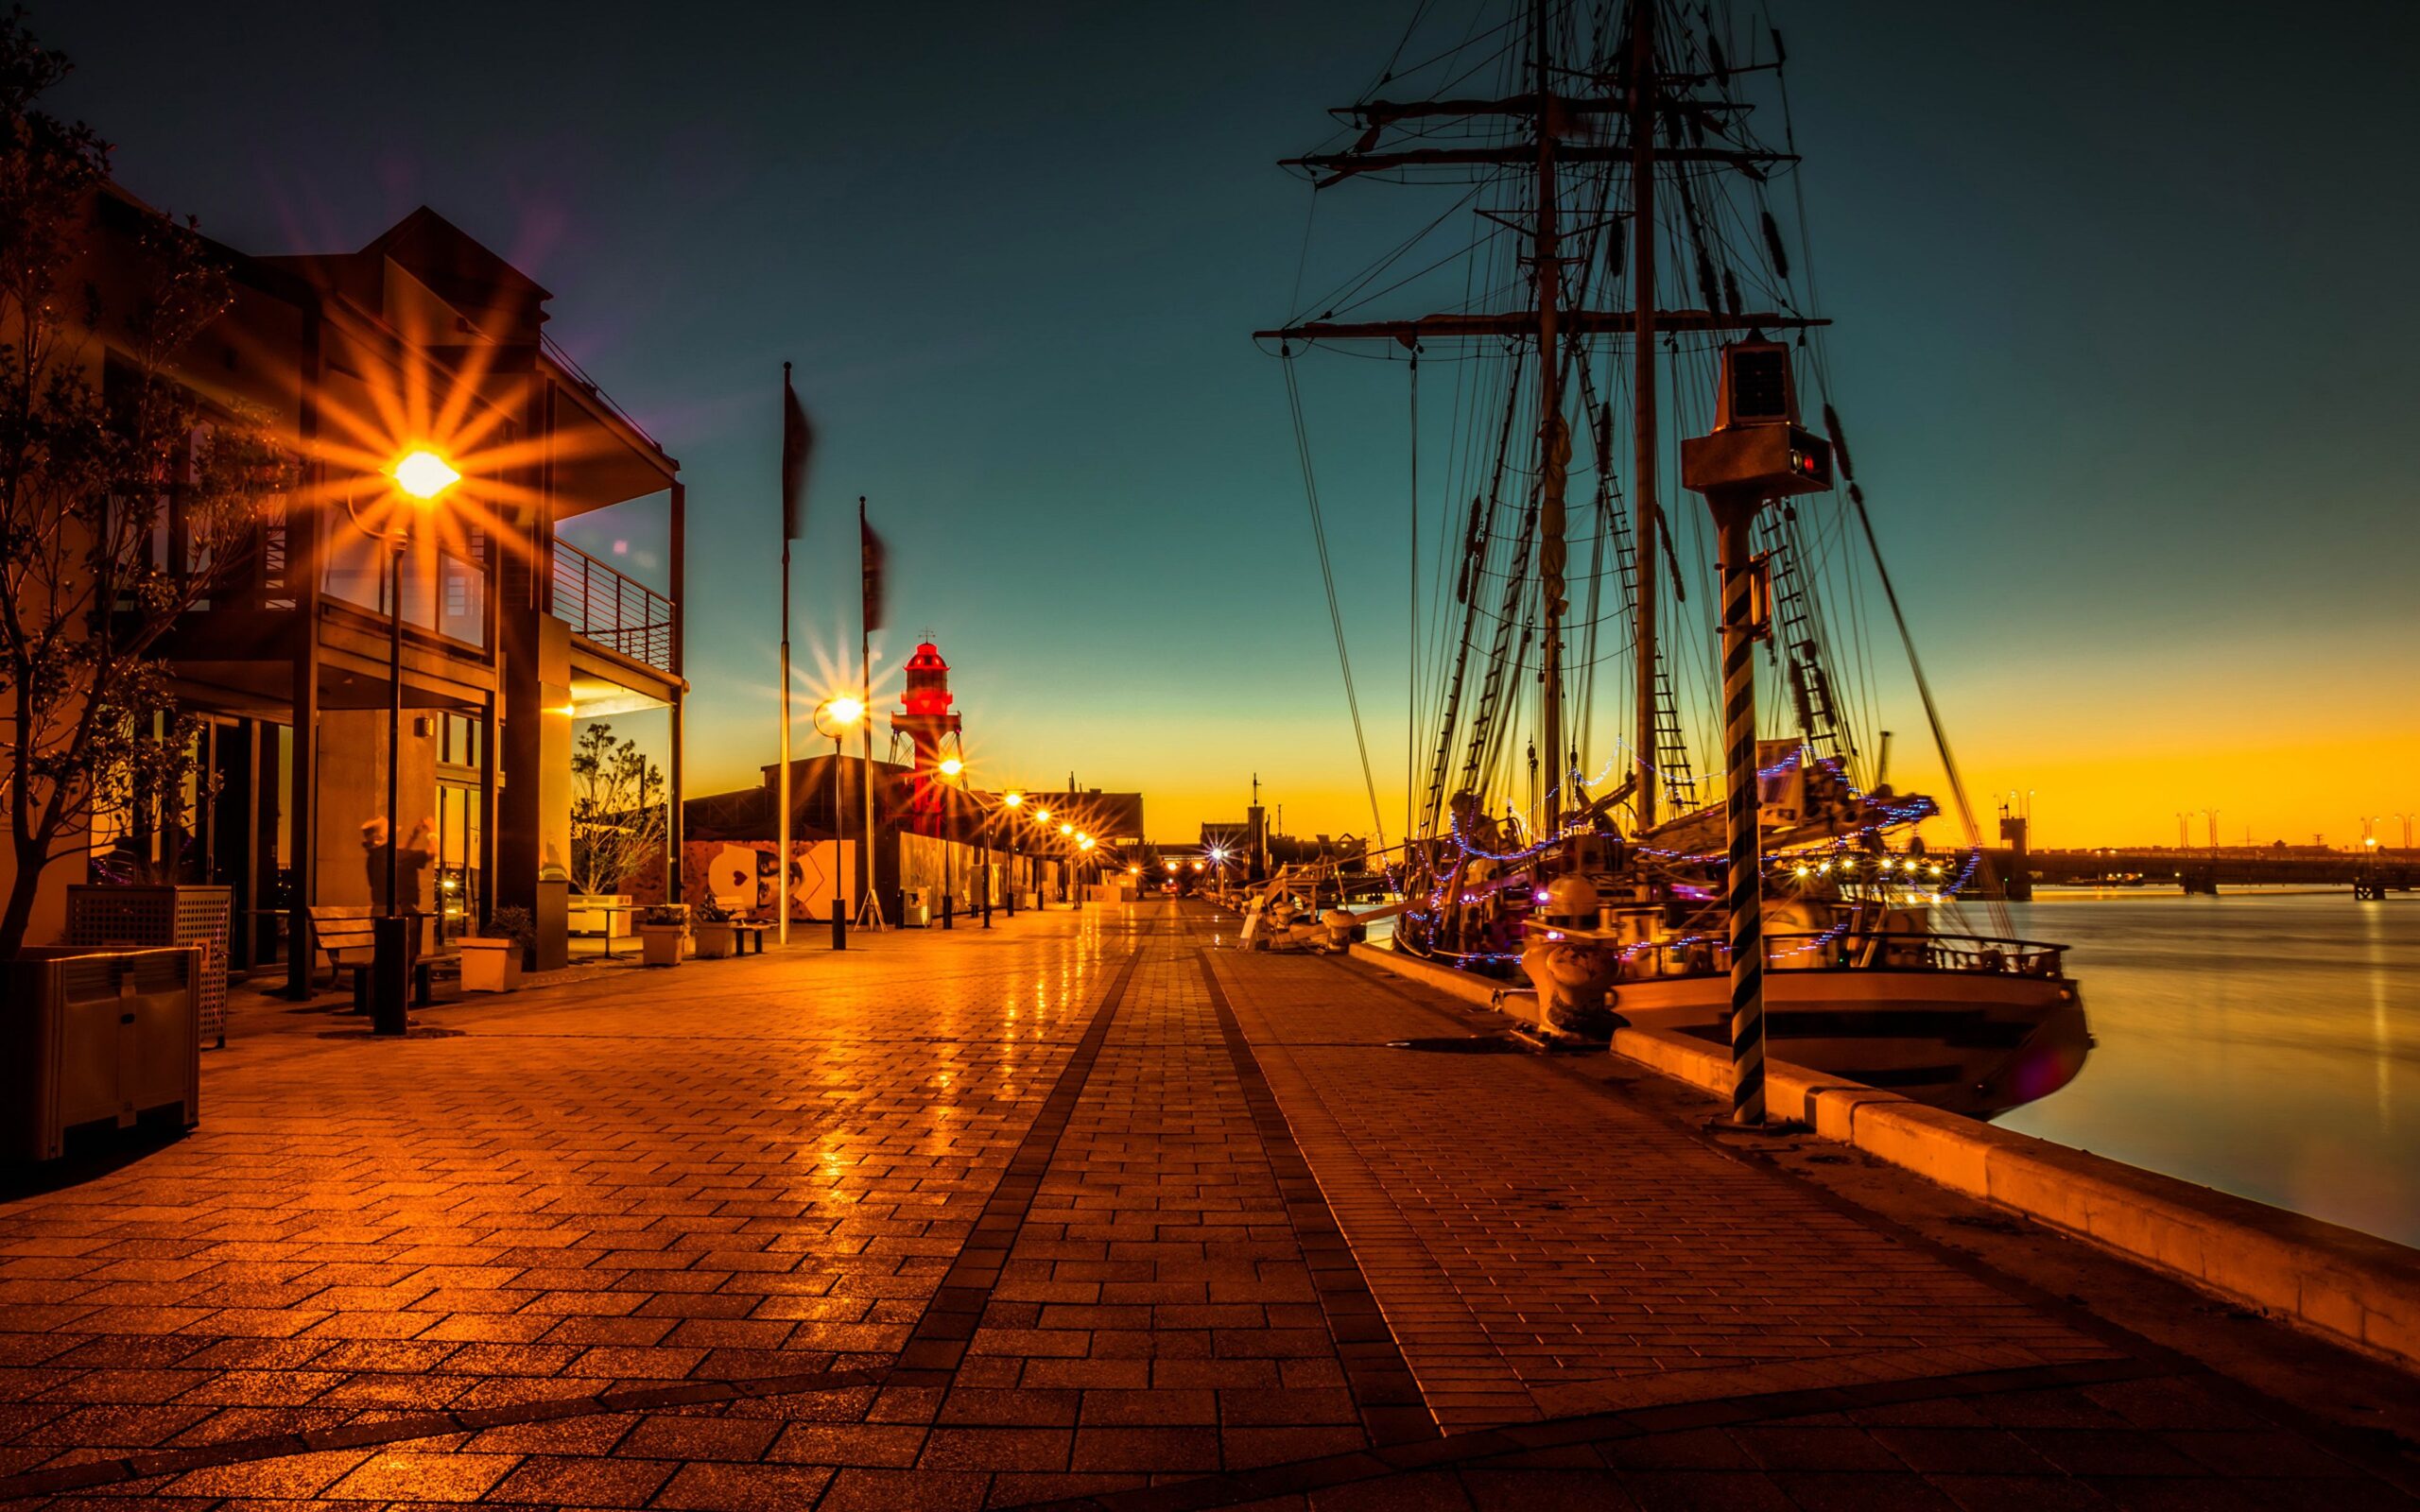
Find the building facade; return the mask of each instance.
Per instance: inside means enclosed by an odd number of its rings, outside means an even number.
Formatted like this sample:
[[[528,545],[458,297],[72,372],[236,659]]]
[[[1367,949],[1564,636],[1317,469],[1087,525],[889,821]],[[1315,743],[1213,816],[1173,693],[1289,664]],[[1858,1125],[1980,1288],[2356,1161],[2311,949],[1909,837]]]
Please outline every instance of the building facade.
[[[233,889],[233,964],[251,966],[303,932],[310,906],[369,904],[373,895],[362,827],[387,816],[389,721],[398,701],[396,829],[430,820],[434,865],[422,897],[447,932],[475,929],[500,905],[529,909],[539,924],[541,963],[562,957],[574,726],[584,719],[658,708],[667,713],[671,846],[680,844],[685,496],[677,463],[546,336],[548,291],[431,210],[421,208],[356,251],[264,258],[216,247],[233,284],[233,303],[169,372],[203,407],[263,418],[298,465],[300,483],[254,523],[252,541],[160,647],[182,708],[204,717],[202,782],[188,812],[135,841],[194,880]],[[652,587],[580,551],[557,532],[568,521],[655,497],[668,500],[660,582]],[[89,263],[96,286],[109,287],[152,212],[110,191],[95,205]],[[392,467],[422,449],[442,458],[459,480],[424,507],[399,507]],[[116,355],[108,326],[89,332],[91,381],[101,384]],[[308,952],[287,950],[293,987],[307,990]],[[84,878],[65,864],[58,885]]]

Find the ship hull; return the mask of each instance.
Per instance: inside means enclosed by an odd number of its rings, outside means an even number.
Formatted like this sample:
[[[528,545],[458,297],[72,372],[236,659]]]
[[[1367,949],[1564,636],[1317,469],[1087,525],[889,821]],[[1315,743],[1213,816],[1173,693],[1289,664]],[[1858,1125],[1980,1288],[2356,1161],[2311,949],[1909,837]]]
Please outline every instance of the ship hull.
[[[1769,971],[1764,981],[1767,1042],[1772,1057],[1965,1115],[1988,1119],[2060,1090],[2078,1074],[2092,1045],[2080,995],[2072,980],[1977,972],[1863,970]],[[1728,1044],[1729,977],[1709,975],[1622,981],[1616,991],[1615,1010],[1634,1026],[1677,1031],[1719,1044]]]

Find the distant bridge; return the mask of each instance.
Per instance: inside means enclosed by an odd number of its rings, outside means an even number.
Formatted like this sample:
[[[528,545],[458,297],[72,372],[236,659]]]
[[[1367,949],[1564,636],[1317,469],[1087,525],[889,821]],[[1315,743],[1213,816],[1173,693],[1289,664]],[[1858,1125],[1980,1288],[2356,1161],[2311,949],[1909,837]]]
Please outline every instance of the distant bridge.
[[[2027,876],[2036,883],[2140,885],[2180,887],[2187,892],[2208,892],[2223,885],[2307,885],[2403,891],[2420,887],[2420,851],[2381,849],[2375,856],[2312,848],[2221,848],[2015,851],[2007,848],[1987,851],[1992,876],[2006,878]]]

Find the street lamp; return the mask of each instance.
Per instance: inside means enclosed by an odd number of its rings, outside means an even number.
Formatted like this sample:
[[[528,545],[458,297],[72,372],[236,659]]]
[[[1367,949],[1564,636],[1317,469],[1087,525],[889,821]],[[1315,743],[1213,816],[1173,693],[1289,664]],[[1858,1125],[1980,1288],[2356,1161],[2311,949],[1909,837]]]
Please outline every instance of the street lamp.
[[[943,785],[942,794],[943,842],[944,882],[941,926],[944,930],[954,930],[955,897],[954,850],[959,833],[957,798],[953,790],[965,769],[962,753],[954,750],[936,764],[935,769]]]
[[[346,501],[349,518],[357,530],[388,546],[388,584],[389,618],[388,768],[386,816],[385,907],[373,923],[372,1032],[380,1036],[399,1036],[406,1032],[409,963],[406,932],[411,920],[397,908],[400,886],[399,782],[400,730],[402,713],[402,561],[410,542],[411,507],[429,507],[462,476],[438,452],[417,447],[391,463],[386,474],[397,495],[408,505],[389,510],[385,529],[373,529],[363,522],[349,494]]]
[[[832,739],[834,754],[829,786],[833,804],[835,846],[831,926],[833,949],[846,950],[847,911],[842,897],[840,845],[845,833],[845,819],[841,798],[839,774],[843,759],[843,735],[865,716],[865,703],[852,696],[840,695],[823,700],[815,710],[814,722],[819,732]],[[786,857],[783,868],[785,897],[780,902],[785,919],[789,905],[786,894]]]
[[[1001,825],[1006,856],[1007,882],[1005,899],[1008,916],[1013,919],[1021,880],[1017,874],[1016,850],[1016,835],[1011,823],[1005,820]],[[1024,804],[1024,794],[1020,791],[1012,789],[1002,795],[1002,805],[1012,814]]]

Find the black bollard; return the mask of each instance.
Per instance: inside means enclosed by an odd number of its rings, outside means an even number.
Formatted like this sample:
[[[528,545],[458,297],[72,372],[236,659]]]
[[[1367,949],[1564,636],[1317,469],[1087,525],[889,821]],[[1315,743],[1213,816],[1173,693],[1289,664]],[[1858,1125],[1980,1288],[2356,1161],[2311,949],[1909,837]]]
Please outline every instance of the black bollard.
[[[954,899],[950,892],[944,891],[942,907],[942,927],[944,931],[953,929],[954,925],[953,906]]]
[[[383,916],[372,920],[373,947],[371,1008],[373,1034],[398,1037],[406,1033],[408,984],[411,972],[406,931],[418,923],[412,917]]]
[[[845,905],[840,898],[835,896],[831,907],[831,921],[832,948],[837,951],[847,949],[847,917]]]

